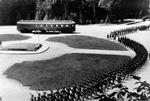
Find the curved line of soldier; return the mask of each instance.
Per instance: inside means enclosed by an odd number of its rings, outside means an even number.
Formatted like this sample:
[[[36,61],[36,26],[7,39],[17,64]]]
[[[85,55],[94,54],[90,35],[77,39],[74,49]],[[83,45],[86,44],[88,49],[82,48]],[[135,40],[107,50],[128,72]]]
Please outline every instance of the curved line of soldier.
[[[107,35],[107,38],[111,38],[116,39],[116,37],[118,38],[117,41],[121,44],[133,50],[136,54],[136,56],[130,60],[125,63],[122,64],[114,67],[112,68],[104,69],[106,70],[102,73],[100,73],[98,72],[82,81],[77,83],[70,86],[59,89],[58,89],[54,92],[55,91],[51,91],[48,95],[45,91],[42,95],[40,92],[36,98],[33,94],[31,97],[31,101],[82,101],[96,99],[100,99],[100,95],[102,95],[108,89],[114,86],[115,85],[120,83],[125,80],[129,79],[134,78],[134,76],[141,68],[145,63],[147,60],[148,56],[148,52],[145,47],[141,44],[128,38],[124,37],[119,37],[123,34],[127,34],[135,32],[139,30],[146,30],[150,28],[150,27],[148,24],[147,26],[143,26],[128,28],[125,30],[123,29],[112,32],[110,35]]]

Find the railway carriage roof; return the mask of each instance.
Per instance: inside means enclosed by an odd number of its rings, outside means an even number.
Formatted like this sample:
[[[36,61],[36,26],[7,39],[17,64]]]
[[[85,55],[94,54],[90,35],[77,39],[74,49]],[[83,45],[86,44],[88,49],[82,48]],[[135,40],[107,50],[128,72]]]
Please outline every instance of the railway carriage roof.
[[[16,23],[18,24],[75,24],[75,22],[70,20],[45,20],[47,21],[43,20],[21,20]]]

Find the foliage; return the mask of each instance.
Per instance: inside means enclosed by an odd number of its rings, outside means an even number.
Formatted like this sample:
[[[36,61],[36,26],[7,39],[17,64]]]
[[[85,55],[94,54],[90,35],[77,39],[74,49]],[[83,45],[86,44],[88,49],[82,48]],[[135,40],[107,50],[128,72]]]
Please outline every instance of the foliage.
[[[111,10],[113,3],[114,0],[100,0],[98,4],[98,6],[105,9],[109,11],[110,10]]]
[[[35,14],[35,12],[36,0],[1,0],[0,3],[0,25],[3,24],[16,24],[16,21],[23,19],[33,19]]]
[[[5,24],[16,24],[16,20],[17,21],[21,19],[26,19],[31,20],[29,19],[44,20],[54,19],[65,20],[74,20],[75,22],[84,24],[85,23],[95,23],[104,22],[108,16],[108,20],[111,22],[115,20],[117,21],[128,17],[140,17],[147,14],[149,1],[147,0],[0,0],[0,25]]]
[[[112,89],[108,89],[112,91],[111,93],[105,93],[99,96],[99,101],[107,101],[107,99],[111,99],[108,101],[146,101],[150,100],[150,85],[149,83],[145,81],[141,81],[138,79],[137,79],[138,81],[134,84],[138,85],[137,84],[139,85],[133,89],[135,90],[131,91],[128,90],[130,89],[126,86],[125,86],[121,83],[119,83],[113,86]]]
[[[120,4],[121,6],[121,1],[123,0],[100,0],[98,4],[99,7],[104,9],[108,12],[105,20],[106,24],[108,21],[111,22],[117,19],[118,20],[118,18],[117,17],[119,15],[116,13],[120,13],[118,12],[121,8]],[[116,17],[115,14],[116,15],[117,15]]]
[[[124,19],[123,15],[127,14],[129,17],[132,12],[133,14],[134,15],[130,17],[133,17],[138,16],[137,12],[142,12],[143,12],[144,8],[147,8],[143,6],[141,7],[139,6],[138,5],[142,2],[139,0],[132,3],[131,7],[126,7],[126,5],[124,5],[129,3],[129,1],[121,0],[54,0],[48,1],[50,0],[45,0],[42,2],[47,4],[50,3],[50,7],[49,5],[41,5],[43,9],[42,10],[46,12],[44,13],[41,12],[40,15],[42,15],[42,17],[38,19],[64,19],[62,20],[66,19],[73,20],[78,23],[93,23],[97,22],[98,23],[101,21],[108,20],[108,22],[118,21],[119,19],[123,20]],[[145,4],[146,0],[144,3],[144,0],[142,4]],[[130,10],[131,8],[136,10]],[[38,15],[40,13],[37,13],[37,17]],[[137,6],[134,6],[132,5],[136,5]],[[36,11],[38,12],[42,11],[40,10],[41,11]],[[127,9],[128,11],[125,10]],[[126,12],[121,12],[124,11]],[[124,13],[126,14],[121,14]],[[139,13],[141,14],[143,13]],[[45,8],[47,9],[44,9]],[[142,10],[139,10],[140,9]]]

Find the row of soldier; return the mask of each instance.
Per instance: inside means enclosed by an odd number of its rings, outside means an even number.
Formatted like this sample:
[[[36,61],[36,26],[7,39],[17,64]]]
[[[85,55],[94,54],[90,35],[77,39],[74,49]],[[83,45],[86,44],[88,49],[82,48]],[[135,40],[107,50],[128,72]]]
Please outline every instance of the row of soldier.
[[[31,101],[84,101],[84,99],[81,95],[82,89],[81,90],[78,86],[74,86],[72,87],[64,87],[60,89],[55,90],[57,91],[50,90],[50,92],[43,92],[43,95],[42,93],[38,93],[38,94],[37,96],[31,95]]]
[[[114,31],[107,35],[108,40],[109,39],[113,39],[111,38],[116,39],[118,37],[123,36],[127,34],[134,33],[140,30],[143,30],[141,31],[145,30],[149,30],[150,29],[150,25],[140,25],[142,26],[138,26],[127,28]]]
[[[148,55],[147,51],[144,46],[136,42],[125,37],[120,37],[122,38],[118,38],[118,42],[134,50],[136,54],[136,56],[132,59],[127,62],[115,67],[107,69],[101,73],[98,72],[89,77],[82,81],[70,86],[65,88],[66,87],[56,90],[55,92],[51,91],[48,93],[45,92],[42,94],[39,93],[38,96],[31,95],[31,101],[83,101],[86,99],[97,99],[98,97],[99,96],[105,92],[105,90],[110,88],[111,87],[112,87],[123,80],[134,77],[133,76],[133,73],[143,65],[147,59],[147,55]],[[133,30],[135,30],[134,28]],[[132,32],[131,30],[130,32]]]
[[[119,81],[130,78],[134,78],[139,80],[140,78],[136,76],[132,75],[135,73],[139,70],[141,69],[141,68],[145,63],[147,59],[148,55],[148,53],[144,46],[140,44],[139,43],[125,37],[121,37],[122,38],[118,38],[118,42],[124,45],[125,46],[130,48],[134,50],[136,54],[136,56],[131,60],[126,63],[120,65],[115,68],[114,67],[112,71],[110,68],[110,73],[115,73],[116,70],[119,72],[115,74],[118,78],[119,76],[118,80],[120,80],[117,82],[121,82]],[[147,30],[145,29],[150,27],[149,26],[144,29]],[[131,31],[129,32],[133,32],[135,31]],[[108,77],[110,76],[105,76]],[[133,30],[135,30],[134,28]],[[121,36],[117,36],[119,37]]]
[[[139,43],[125,37],[118,38],[123,34],[119,34],[117,35],[118,39],[118,42],[124,45],[125,46],[130,48],[135,51],[136,55],[132,60],[125,64],[123,64],[123,67],[129,68],[129,70],[128,68],[129,72],[133,73],[133,70],[135,73],[138,69],[139,71],[141,66],[142,68],[142,64],[143,66],[148,57],[148,53],[144,46],[140,44]],[[146,30],[150,28],[150,25],[144,25],[142,26],[141,26],[129,29],[130,31],[125,32],[127,33],[131,33],[136,31],[137,29],[142,30]],[[109,34],[112,36],[113,37],[117,37],[110,34],[114,34],[113,33]],[[114,40],[117,38],[113,38]],[[134,31],[131,31],[132,30]]]
[[[144,46],[140,44],[139,43],[125,37],[121,37],[122,35],[123,34],[119,34],[117,35],[118,39],[118,42],[124,45],[125,46],[130,48],[135,51],[136,55],[133,59],[123,66],[130,69],[127,69],[131,72],[135,71],[140,70],[140,66],[141,68],[143,64],[144,64],[148,57],[148,53]],[[129,29],[130,31],[125,32],[127,33],[131,33],[136,31],[137,30],[146,30],[150,28],[150,25],[143,25],[141,26]],[[113,33],[109,34],[112,36],[113,37],[117,37],[110,34],[114,34]],[[117,38],[113,38],[114,40]],[[121,29],[120,31],[122,31]],[[134,31],[131,31],[132,30]]]
[[[86,99],[92,99],[96,98],[101,94],[108,88],[115,85],[116,83],[120,82],[125,79],[130,77],[133,75],[131,75],[136,69],[144,64],[147,57],[147,52],[145,48],[141,45],[138,43],[131,40],[127,38],[119,38],[118,41],[126,46],[130,47],[131,48],[136,52],[136,56],[131,60],[128,62],[110,69],[107,69],[106,72],[101,73],[97,73],[92,76],[84,81],[78,83],[71,87],[59,89],[55,92],[51,91],[49,94],[43,93],[43,95],[38,94],[38,96],[37,98],[33,96],[31,97],[32,101],[83,101]]]
[[[140,44],[139,43],[134,41],[127,38],[121,38],[119,39],[118,40],[118,41],[125,45],[126,46],[127,46],[134,50],[136,54],[136,56],[130,61],[129,61],[128,65],[131,67],[128,69],[134,69],[132,70],[131,71],[131,72],[136,70],[140,70],[140,67],[142,67],[142,64],[143,66],[148,57],[148,53],[144,46]]]

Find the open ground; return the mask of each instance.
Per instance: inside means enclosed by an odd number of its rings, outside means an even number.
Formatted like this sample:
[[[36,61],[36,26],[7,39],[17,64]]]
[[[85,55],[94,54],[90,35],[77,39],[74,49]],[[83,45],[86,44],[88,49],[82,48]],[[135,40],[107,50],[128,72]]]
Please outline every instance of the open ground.
[[[118,47],[116,48],[114,47],[110,49],[108,49],[108,47],[104,47],[106,48],[99,46],[103,43],[99,42],[99,38],[106,39],[106,35],[112,31],[113,30],[129,27],[133,26],[137,26],[139,24],[145,24],[150,23],[149,21],[146,22],[144,22],[138,23],[134,25],[124,25],[126,24],[118,25],[103,26],[101,25],[77,25],[77,29],[75,34],[79,35],[86,36],[85,40],[85,41],[81,39],[81,43],[85,42],[84,45],[75,43],[76,41],[80,42],[77,37],[73,38],[68,38],[71,39],[64,42],[63,40],[67,37],[71,35],[69,34],[62,34],[58,35],[52,34],[54,35],[43,34],[38,37],[38,35],[28,34],[22,34],[27,37],[27,39],[23,40],[25,38],[21,38],[22,40],[14,41],[17,42],[28,42],[39,43],[37,42],[43,43],[48,42],[50,47],[48,50],[42,53],[38,54],[14,54],[0,54],[0,90],[1,88],[0,94],[5,101],[29,101],[30,96],[30,92],[35,92],[31,90],[30,90],[28,86],[26,86],[22,85],[26,83],[23,82],[27,82],[28,83],[26,84],[32,86],[26,81],[30,81],[29,80],[25,80],[21,81],[22,77],[20,80],[14,76],[12,75],[18,73],[17,77],[21,75],[19,74],[25,75],[19,71],[24,70],[24,72],[33,68],[31,72],[30,73],[34,72],[37,68],[41,67],[45,67],[45,65],[50,66],[48,65],[55,67],[61,67],[62,69],[62,64],[68,68],[74,66],[74,69],[77,65],[78,66],[80,67],[79,71],[82,71],[78,74],[82,73],[83,67],[87,67],[87,62],[91,61],[92,60],[91,64],[88,64],[89,67],[93,66],[93,67],[100,62],[105,64],[109,61],[109,65],[115,61],[110,61],[115,57],[113,55],[124,57],[128,58],[128,56],[134,56],[134,52],[130,50],[128,50],[123,47],[119,45],[113,45]],[[133,33],[135,34],[128,35],[128,37],[139,42],[144,45],[147,49],[149,52],[150,50],[150,36],[149,31],[140,31],[137,33]],[[5,27],[0,27],[0,32],[1,34],[14,35],[22,35],[17,31],[15,26],[3,26]],[[145,68],[139,74],[142,78],[142,79],[147,81],[150,82],[148,75],[150,71],[149,66],[150,68],[150,64],[149,60],[148,60],[146,65],[142,68]],[[13,43],[13,41],[17,39],[13,38],[15,39],[7,40],[8,41],[3,43],[5,45]],[[58,75],[61,77],[63,75],[59,75],[59,74],[63,74],[67,71],[63,71],[58,71]],[[131,81],[127,83],[128,86],[129,84],[132,89],[132,85],[134,81]],[[88,38],[94,38],[96,37],[96,40],[86,41],[91,39]],[[8,78],[3,74],[10,74]],[[48,81],[51,80],[49,78],[44,80]],[[85,60],[86,58],[86,61],[80,61],[80,59]],[[122,60],[118,59],[115,60],[121,60],[118,62],[123,62]],[[91,44],[89,45],[85,44],[88,42]],[[85,63],[86,65],[81,65],[81,63]],[[16,79],[22,82],[22,83],[19,82],[15,80]],[[62,40],[58,39],[63,36]],[[104,65],[100,67],[108,67]],[[98,61],[97,60],[101,59],[101,61],[96,62]],[[32,77],[29,75],[27,75],[27,77]],[[59,63],[57,64],[53,64],[57,62]],[[37,83],[37,87],[41,87],[38,85]],[[87,38],[87,36],[92,36],[90,37]],[[66,62],[68,64],[63,64]],[[42,83],[46,81],[41,81]],[[106,55],[110,55],[111,56],[106,56]],[[15,79],[11,79],[9,78],[14,78]],[[61,63],[59,59],[61,59]],[[73,62],[70,64],[68,63]],[[67,76],[70,75],[69,73]],[[52,68],[51,67],[50,72]],[[91,70],[91,68],[88,69]],[[97,68],[94,69],[97,70]],[[32,78],[31,81],[33,81]],[[70,43],[73,42],[72,44]],[[99,51],[94,51],[97,50]],[[108,52],[106,51],[109,50]],[[40,79],[41,80],[42,76]],[[33,82],[36,83],[38,82]]]

